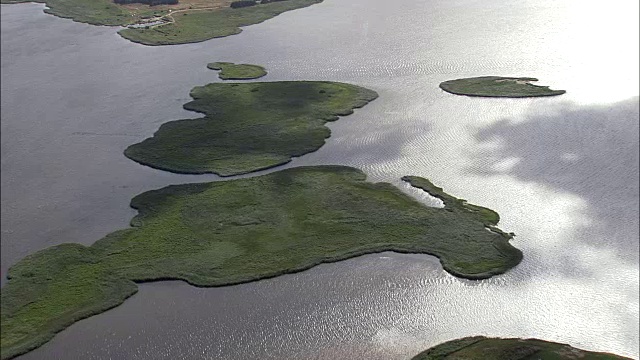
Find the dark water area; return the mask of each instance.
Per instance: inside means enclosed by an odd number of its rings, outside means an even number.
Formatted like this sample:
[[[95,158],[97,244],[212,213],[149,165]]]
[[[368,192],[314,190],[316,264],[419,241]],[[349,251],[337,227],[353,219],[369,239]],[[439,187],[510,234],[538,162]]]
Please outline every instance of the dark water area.
[[[200,116],[181,109],[192,87],[221,80],[205,64],[215,61],[261,64],[270,72],[259,81],[292,80],[328,80],[350,82],[378,91],[379,99],[330,125],[332,133],[325,146],[284,166],[339,164],[362,168],[372,181],[390,181],[430,205],[438,204],[399,181],[402,175],[419,175],[430,179],[450,193],[501,213],[500,228],[518,234],[512,243],[526,254],[522,264],[505,275],[474,283],[447,275],[434,257],[383,253],[320,266],[304,272],[238,286],[204,289],[177,282],[141,284],[139,292],[117,308],[77,323],[22,359],[405,359],[436,343],[468,335],[536,337],[597,351],[608,351],[639,358],[638,181],[638,3],[616,0],[605,5],[575,1],[416,1],[326,0],[321,4],[293,11],[245,29],[240,35],[190,45],[147,47],[129,42],[116,35],[117,28],[89,26],[43,14],[41,4],[1,5],[1,270],[3,279],[9,267],[27,254],[64,242],[91,244],[109,232],[126,227],[135,212],[127,206],[133,195],[172,184],[218,180],[217,176],[185,176],[149,169],[123,157],[124,148],[151,135],[165,121]],[[484,99],[456,96],[442,92],[437,85],[444,80],[485,75],[538,77],[541,84],[568,91],[564,96],[538,99]]]

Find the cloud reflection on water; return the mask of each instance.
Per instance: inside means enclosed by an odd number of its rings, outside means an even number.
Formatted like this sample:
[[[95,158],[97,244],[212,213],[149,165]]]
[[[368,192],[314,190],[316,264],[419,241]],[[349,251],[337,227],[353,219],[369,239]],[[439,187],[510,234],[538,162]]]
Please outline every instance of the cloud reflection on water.
[[[573,232],[555,237],[562,242],[552,247],[533,246],[525,251],[525,256],[534,257],[543,262],[555,262],[556,266],[549,266],[546,270],[556,270],[559,274],[548,274],[547,278],[556,278],[557,294],[572,299],[584,298],[576,295],[586,289],[582,285],[593,282],[601,284],[590,295],[596,303],[605,300],[611,314],[620,318],[612,319],[623,330],[619,333],[630,343],[638,341],[633,334],[638,334],[638,277],[639,238],[638,227],[639,201],[639,148],[638,131],[639,109],[638,96],[612,104],[583,106],[565,102],[543,112],[533,112],[516,121],[505,119],[482,129],[476,135],[478,142],[493,144],[477,154],[478,163],[469,170],[488,176],[510,176],[526,184],[534,184],[555,189],[561,196],[578,197],[569,201],[558,221],[570,219],[568,226],[558,226],[559,231]],[[561,300],[554,309],[585,309],[601,314],[601,308],[589,310],[592,304],[565,304]],[[562,323],[587,328],[585,317],[572,316],[572,321]]]
[[[634,264],[638,264],[638,207],[639,201],[638,160],[638,116],[639,112],[638,97],[606,106],[577,106],[570,104],[563,104],[553,111],[540,115],[530,115],[520,122],[514,123],[506,119],[479,131],[476,138],[480,141],[498,141],[498,147],[480,154],[483,164],[493,163],[493,169],[474,168],[474,172],[490,175],[507,174],[526,182],[533,182],[550,186],[562,191],[577,195],[586,202],[585,216],[590,220],[588,224],[582,224],[581,241],[586,245],[615,250],[620,259]]]

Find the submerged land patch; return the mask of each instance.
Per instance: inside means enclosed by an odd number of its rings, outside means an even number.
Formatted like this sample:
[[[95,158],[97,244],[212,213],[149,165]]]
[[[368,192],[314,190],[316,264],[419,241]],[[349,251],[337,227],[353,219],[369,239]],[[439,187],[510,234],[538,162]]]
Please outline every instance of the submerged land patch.
[[[484,97],[515,97],[513,98],[526,97],[553,96],[564,94],[566,90],[552,90],[547,86],[540,86],[531,84],[532,81],[539,81],[535,78],[525,77],[511,78],[513,77],[485,76],[483,77],[478,77],[450,80],[443,82],[439,85],[442,90],[455,94],[460,95]]]
[[[411,360],[503,360],[507,359],[520,360],[534,359],[549,360],[629,360],[631,359],[613,354],[587,351],[575,348],[569,345],[536,339],[498,338],[489,338],[482,336],[474,336],[445,342],[429,349],[415,356]]]
[[[163,124],[154,136],[127,148],[124,155],[142,164],[168,171],[193,174],[214,173],[223,176],[237,175],[281,165],[290,161],[292,157],[300,156],[318,150],[331,134],[325,123],[352,113],[353,109],[361,107],[377,97],[377,93],[368,89],[346,83],[311,81],[284,81],[282,82],[216,83],[192,89],[191,94],[194,100],[184,105],[185,109],[203,113],[204,118],[177,120]]]
[[[386,251],[431,254],[439,258],[445,270],[457,276],[474,279],[487,278],[507,271],[521,261],[522,253],[509,244],[510,235],[497,231],[487,231],[487,226],[496,226],[497,215],[485,208],[468,206],[443,192],[434,191],[431,195],[446,199],[444,209],[425,206],[388,183],[369,183],[361,171],[341,165],[293,168],[253,178],[208,183],[176,185],[144,193],[133,198],[131,206],[140,212],[131,222],[132,228],[116,231],[88,247],[78,244],[63,244],[46,249],[24,258],[9,270],[7,283],[1,290],[1,339],[2,359],[7,359],[40,346],[60,331],[79,320],[117,306],[137,291],[136,282],[179,279],[196,286],[220,286],[242,283],[307,269],[321,263],[337,261],[364,254]],[[431,191],[426,179],[409,177],[410,184],[421,184],[426,191]]]
[[[214,62],[207,64],[207,68],[213,70],[220,71],[219,78],[225,80],[241,80],[256,79],[268,75],[264,67],[258,65],[244,64],[236,64],[228,62]]]
[[[40,2],[48,5],[44,12],[63,18],[68,18],[74,21],[96,25],[125,26],[130,27],[117,32],[123,37],[131,41],[146,45],[167,45],[199,42],[240,33],[242,27],[266,21],[284,12],[305,7],[322,2],[322,0],[303,0],[255,1],[253,6],[235,8],[231,6],[233,0],[181,0],[174,4],[169,4],[175,1],[159,0],[132,1],[126,0],[120,1],[128,4],[118,4],[110,0],[0,0],[2,4],[29,2]],[[143,2],[157,5],[152,6],[141,3]]]

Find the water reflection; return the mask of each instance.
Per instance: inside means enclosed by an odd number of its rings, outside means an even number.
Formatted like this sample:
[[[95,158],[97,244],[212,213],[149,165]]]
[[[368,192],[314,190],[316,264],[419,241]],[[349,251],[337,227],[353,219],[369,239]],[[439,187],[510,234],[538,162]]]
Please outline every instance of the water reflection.
[[[585,248],[583,250],[598,253],[614,252],[619,261],[626,261],[632,264],[638,264],[638,235],[639,180],[638,169],[639,156],[638,123],[639,112],[638,97],[608,105],[584,106],[567,103],[557,104],[544,114],[532,109],[531,113],[516,122],[504,120],[483,129],[476,135],[480,142],[497,142],[497,147],[479,154],[481,166],[473,169],[473,173],[484,173],[488,175],[507,174],[526,182],[533,182],[550,186],[559,190],[577,195],[585,202],[581,217],[581,230],[575,236]],[[564,264],[583,259],[565,259]],[[487,168],[486,163],[494,163],[492,167]],[[567,274],[576,274],[572,268]]]
[[[509,175],[527,183],[541,184],[578,197],[577,206],[565,208],[571,213],[558,218],[570,219],[571,233],[559,237],[561,242],[527,250],[528,256],[538,258],[541,263],[547,263],[545,271],[553,269],[566,279],[592,279],[599,282],[598,286],[617,294],[609,306],[637,316],[639,277],[638,273],[639,239],[638,227],[639,199],[639,107],[638,96],[624,101],[605,105],[582,106],[571,103],[557,104],[543,114],[536,110],[515,121],[506,119],[481,130],[477,135],[479,142],[492,143],[491,150],[478,153],[478,162],[483,165],[470,168],[473,174],[483,173],[487,176]],[[619,321],[625,331],[620,335],[637,342],[638,321],[623,317]],[[561,291],[570,293],[583,290],[569,288]],[[612,296],[606,290],[600,296]],[[487,167],[486,163],[493,163],[494,167]],[[556,219],[548,219],[553,223]]]

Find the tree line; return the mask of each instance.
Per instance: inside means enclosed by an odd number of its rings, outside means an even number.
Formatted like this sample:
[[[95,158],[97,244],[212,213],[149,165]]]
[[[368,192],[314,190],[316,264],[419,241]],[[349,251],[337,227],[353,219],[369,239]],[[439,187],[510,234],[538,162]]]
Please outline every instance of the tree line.
[[[259,4],[264,4],[281,1],[288,1],[286,0],[263,0],[259,1],[255,0],[239,0],[231,3],[230,6],[232,8],[239,8],[253,6]]]
[[[173,5],[178,4],[178,0],[115,0],[113,1],[117,4],[128,4],[137,3],[146,4],[151,6],[160,5]]]

